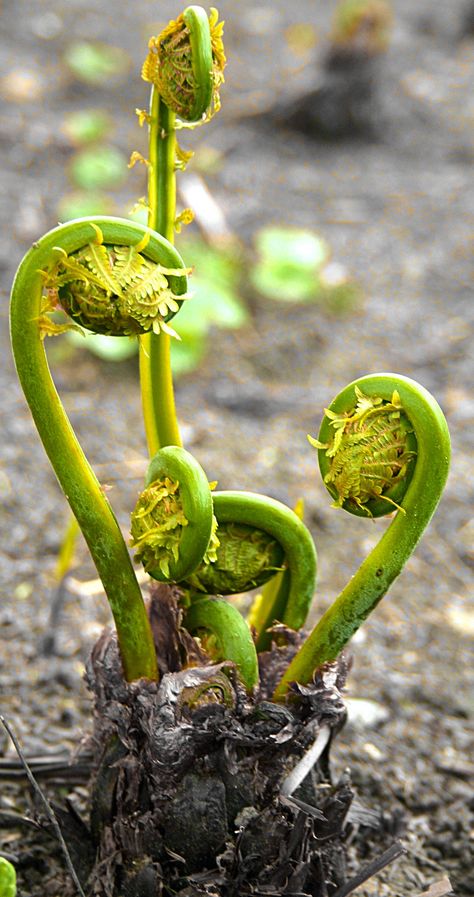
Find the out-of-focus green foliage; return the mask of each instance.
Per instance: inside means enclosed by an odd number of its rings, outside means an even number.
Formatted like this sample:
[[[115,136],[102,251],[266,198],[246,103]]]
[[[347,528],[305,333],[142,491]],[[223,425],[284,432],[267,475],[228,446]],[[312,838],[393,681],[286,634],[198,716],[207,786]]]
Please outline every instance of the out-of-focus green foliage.
[[[312,232],[304,229],[270,226],[264,228],[257,233],[255,243],[258,256],[257,263],[251,270],[250,277],[252,285],[264,296],[280,301],[299,302],[311,300],[316,297],[319,289],[319,272],[329,257],[329,248],[324,240]]]
[[[268,226],[261,229],[255,237],[257,260],[254,266],[250,268],[250,283],[262,295],[273,300],[290,303],[317,302],[334,312],[346,310],[354,305],[359,296],[359,290],[356,284],[351,280],[343,266],[330,260],[330,249],[326,241],[313,231],[300,228]]]
[[[111,133],[113,129],[113,124],[110,115],[103,109],[82,109],[74,112],[66,116],[62,128],[63,132],[71,144],[80,146],[101,140],[106,137],[110,138]]]
[[[108,195],[100,191],[91,192],[78,190],[64,195],[61,199],[57,206],[58,220],[64,222],[78,218],[87,217],[92,217],[96,215],[114,215],[116,208],[113,199]]]
[[[77,80],[93,86],[106,86],[111,83],[115,83],[123,78],[129,70],[131,62],[128,54],[122,49],[100,42],[93,42],[81,41],[72,43],[67,49],[64,55],[64,61],[67,67]]]
[[[109,189],[122,184],[127,175],[127,159],[116,147],[104,145],[99,145],[79,151],[71,160],[70,172],[71,178],[76,185],[84,190]]]

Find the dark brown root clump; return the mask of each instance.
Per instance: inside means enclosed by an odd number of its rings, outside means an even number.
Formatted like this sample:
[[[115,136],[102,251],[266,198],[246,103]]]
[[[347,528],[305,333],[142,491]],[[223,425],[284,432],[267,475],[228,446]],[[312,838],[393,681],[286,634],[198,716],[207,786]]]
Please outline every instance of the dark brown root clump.
[[[178,648],[165,658],[157,645],[160,664],[166,671],[159,683],[143,681],[128,684],[123,681],[115,636],[105,634],[95,648],[88,669],[88,682],[95,699],[94,747],[97,759],[91,791],[91,834],[97,856],[85,887],[89,894],[99,897],[172,897],[302,894],[330,897],[345,880],[345,820],[353,795],[347,780],[333,786],[329,778],[327,748],[318,765],[292,796],[281,796],[281,786],[287,775],[315,740],[323,725],[337,731],[346,719],[341,693],[346,671],[343,661],[326,669],[311,687],[297,689],[287,706],[270,702],[271,688],[285,649],[275,649],[262,657],[262,693],[251,698],[240,685],[234,667],[226,663],[177,669]],[[173,591],[160,586],[157,601],[173,606]]]

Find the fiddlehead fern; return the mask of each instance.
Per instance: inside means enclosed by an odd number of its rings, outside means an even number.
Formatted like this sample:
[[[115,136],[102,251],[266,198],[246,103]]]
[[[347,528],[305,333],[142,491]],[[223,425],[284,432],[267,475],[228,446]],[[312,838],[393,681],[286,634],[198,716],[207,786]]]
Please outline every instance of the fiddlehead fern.
[[[152,84],[149,114],[145,117],[149,124],[148,190],[148,225],[173,243],[176,217],[176,170],[181,166],[186,155],[179,151],[176,140],[176,115],[182,124],[193,125],[210,117],[212,106],[215,113],[219,107],[219,88],[223,81],[225,59],[222,37],[223,24],[217,21],[217,12],[212,8],[210,18],[200,6],[190,6],[157,37],[150,38],[148,55],[142,70],[142,77]],[[182,445],[176,412],[171,369],[171,349],[169,335],[163,331],[158,334],[148,333],[140,339],[140,372],[143,412],[150,457],[160,448],[169,445]]]
[[[175,315],[186,296],[186,269],[177,251],[157,234],[122,219],[103,218],[79,219],[55,228],[38,241],[25,257],[22,270],[26,270],[29,275],[34,264],[42,265],[34,272],[42,278],[41,300],[36,315],[41,337],[59,332],[71,325],[58,325],[48,316],[62,310],[74,321],[89,330],[114,336],[135,335],[151,330],[169,332],[168,321]]]
[[[150,463],[145,481],[146,487],[140,496],[132,515],[131,527],[132,545],[137,551],[136,556],[153,578],[165,582],[180,582],[186,579],[201,563],[205,557],[213,556],[215,538],[213,539],[214,528],[213,506],[210,487],[203,469],[190,453],[180,447],[170,446],[159,450]]]
[[[186,290],[186,279],[180,256],[163,238],[140,225],[119,219],[104,217],[70,222],[55,229],[44,236],[26,254],[18,269],[12,289],[11,304],[11,339],[18,375],[40,436],[59,481],[82,530],[103,583],[115,620],[125,675],[130,680],[144,676],[154,678],[157,674],[153,641],[141,594],[120,529],[110,506],[78,442],[53,383],[43,345],[45,309],[44,289],[49,290],[47,311],[51,310],[51,277],[62,275],[57,266],[92,244],[99,230],[105,246],[118,247],[139,247],[148,262],[175,270],[182,269],[183,275],[170,275],[175,295],[183,295]],[[54,294],[54,301],[60,298],[62,283]],[[82,324],[86,323],[86,309],[81,311]],[[93,317],[95,323],[98,309],[94,302]]]
[[[218,544],[213,562],[200,565],[193,575],[187,578],[187,584],[199,593],[228,595],[237,594],[263,585],[281,569],[285,555],[280,544],[268,533],[250,526],[232,521],[227,522],[217,521],[218,527]]]
[[[168,268],[149,259],[142,252],[149,240],[148,232],[136,246],[105,245],[102,230],[92,223],[96,238],[69,256],[61,247],[53,247],[58,259],[49,270],[44,272],[45,287],[48,297],[48,305],[53,311],[60,307],[76,322],[94,332],[113,336],[120,335],[136,335],[150,331],[174,334],[168,323],[178,310],[185,296],[173,291],[172,278],[179,278],[188,273],[180,261],[180,268]],[[179,258],[175,252],[176,263]]]
[[[277,543],[283,555],[281,565],[285,565],[289,572],[289,589],[280,590],[276,597],[275,604],[269,608],[267,617],[260,633],[262,641],[259,645],[260,650],[270,645],[262,635],[277,620],[294,629],[300,628],[304,623],[314,594],[317,568],[316,552],[311,535],[301,520],[292,510],[282,503],[268,497],[254,493],[230,491],[213,493],[214,510],[218,523],[218,536],[221,525],[236,524],[249,527],[250,532],[255,531],[265,534]],[[212,585],[212,567],[208,567],[209,585]],[[245,588],[255,588],[255,582],[249,582]],[[270,574],[277,572],[272,564],[269,569]]]
[[[212,569],[221,562],[217,575],[220,585],[224,584],[226,588],[217,590],[231,594],[249,587],[249,578],[254,572],[253,568],[245,571],[246,580],[240,580],[237,589],[234,567],[223,569],[220,544],[221,530],[214,515],[212,493],[204,471],[191,454],[180,447],[170,446],[159,450],[150,463],[146,478],[146,488],[141,494],[132,515],[131,527],[132,545],[136,550],[136,558],[154,578],[164,582],[177,582],[195,589],[197,583],[214,584]],[[225,659],[234,662],[246,687],[251,690],[258,683],[258,665],[256,651],[249,627],[237,609],[222,600],[197,597],[186,610],[184,624],[191,633],[206,632],[217,642],[216,659]],[[227,532],[223,532],[224,555],[228,556]],[[256,533],[265,539],[266,533]],[[254,537],[255,530],[247,528]],[[219,495],[216,503],[220,508]]]
[[[271,640],[267,631],[277,619],[294,629],[300,628],[305,621],[314,592],[316,575],[316,552],[311,535],[299,517],[285,505],[266,496],[243,492],[211,492],[205,474],[192,456],[181,448],[169,447],[159,451],[150,464],[146,479],[146,488],[140,497],[132,517],[132,544],[137,550],[137,557],[154,577],[163,581],[179,582],[195,592],[229,595],[252,589],[264,583],[285,566],[286,572],[281,587],[261,618],[263,624],[257,633],[259,651],[269,647]],[[215,519],[217,531],[212,527]]]
[[[449,432],[442,410],[429,392],[413,380],[394,374],[367,375],[350,384],[332,402],[323,420],[318,440],[311,440],[318,447],[320,465],[324,480],[337,505],[355,514],[370,516],[381,516],[399,508],[393,521],[369,556],[315,627],[290,665],[275,692],[275,700],[284,698],[292,681],[309,682],[316,668],[336,658],[397,577],[419,541],[439,502],[448,474],[450,454]]]
[[[171,21],[158,37],[149,39],[149,52],[142,69],[142,77],[154,85],[166,106],[184,122],[195,123],[207,114],[212,104],[219,109],[219,88],[224,79],[225,56],[222,38],[223,23],[218,23],[218,12],[212,7],[209,19],[203,8],[198,6],[189,6],[175,21]]]
[[[366,396],[359,387],[355,386],[354,391],[357,402],[354,411],[339,413],[327,408],[321,431],[329,437],[327,443],[308,437],[310,443],[320,451],[319,460],[324,482],[335,499],[334,506],[344,508],[354,514],[369,516],[383,516],[394,508],[400,509],[396,499],[405,493],[413,471],[416,454],[416,440],[413,433],[413,428],[403,408],[398,391],[394,389],[390,401],[385,401],[381,396]]]

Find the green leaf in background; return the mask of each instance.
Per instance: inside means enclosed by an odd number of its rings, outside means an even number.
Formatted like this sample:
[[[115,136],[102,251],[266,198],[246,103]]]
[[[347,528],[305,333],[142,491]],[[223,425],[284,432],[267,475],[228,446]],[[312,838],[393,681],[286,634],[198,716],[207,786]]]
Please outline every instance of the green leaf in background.
[[[250,276],[252,285],[263,295],[280,301],[301,302],[316,298],[320,288],[319,273],[329,257],[329,248],[326,242],[310,230],[271,226],[264,228],[257,233],[255,241],[259,259],[256,265],[251,269]]]
[[[110,137],[113,129],[113,125],[111,117],[105,109],[83,109],[72,113],[66,116],[62,126],[62,130],[71,144],[80,146],[86,144],[98,141],[105,137]]]
[[[269,262],[279,261],[309,270],[313,270],[320,267],[329,258],[329,248],[326,242],[314,232],[304,229],[284,227],[268,226],[259,231],[256,237],[256,243],[257,249],[263,259]]]
[[[71,44],[67,49],[63,57],[65,64],[77,80],[95,86],[107,86],[123,79],[129,71],[131,64],[130,58],[123,49],[100,42],[90,42],[82,41]]]
[[[84,149],[73,157],[70,168],[70,176],[77,186],[85,190],[110,189],[123,183],[127,175],[127,159],[116,147],[102,145]]]
[[[191,331],[184,333],[181,341],[173,340],[171,348],[171,358],[172,370],[175,377],[178,377],[196,370],[204,358],[207,349],[206,332]]]
[[[248,322],[248,312],[238,293],[242,262],[240,250],[237,246],[232,246],[227,249],[215,249],[203,241],[195,238],[185,238],[180,243],[180,250],[187,264],[193,267],[194,271],[189,280],[189,287],[192,297],[189,301],[184,303],[174,322],[175,328],[181,338],[181,342],[173,341],[171,353],[173,373],[177,376],[195,370],[204,358],[207,347],[207,339],[211,327],[226,329],[239,329]]]
[[[76,191],[62,197],[58,204],[57,208],[58,220],[64,222],[78,218],[85,217],[91,217],[97,215],[113,215],[116,210],[115,203],[108,195],[98,192],[91,193],[83,191]]]
[[[352,280],[344,266],[335,262],[329,262],[322,270],[320,274],[320,282],[321,290],[319,300],[329,311],[336,314],[348,312],[360,304],[362,297],[362,293],[359,284]]]
[[[232,244],[227,248],[221,247],[217,250],[203,241],[195,238],[185,238],[180,243],[180,251],[187,264],[194,268],[189,284],[193,299],[185,305],[176,321],[177,326],[185,311],[186,315],[199,317],[209,325],[213,324],[222,328],[237,329],[245,325],[248,320],[248,312],[239,294],[239,285],[243,264],[242,251],[238,244]]]
[[[84,332],[85,336],[73,331],[69,331],[66,336],[69,343],[74,347],[81,349],[86,348],[93,354],[106,361],[120,362],[128,359],[134,356],[138,350],[138,343],[136,338],[122,337],[111,337],[103,335]]]

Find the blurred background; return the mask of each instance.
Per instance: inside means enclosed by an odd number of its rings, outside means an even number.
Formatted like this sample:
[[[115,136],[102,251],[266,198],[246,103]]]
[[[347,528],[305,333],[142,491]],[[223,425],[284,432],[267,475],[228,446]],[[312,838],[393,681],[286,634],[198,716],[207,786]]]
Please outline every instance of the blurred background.
[[[180,145],[196,154],[178,181],[180,211],[192,206],[196,218],[175,240],[187,264],[195,266],[190,285],[195,297],[175,323],[183,338],[174,351],[178,409],[185,442],[220,488],[245,488],[267,493],[293,506],[302,496],[321,562],[313,619],[330,603],[386,526],[331,510],[306,433],[316,434],[323,409],[346,383],[363,373],[392,370],[416,378],[436,396],[447,416],[453,439],[453,468],[441,506],[416,554],[352,646],[354,664],[347,689],[352,717],[333,752],[338,773],[349,764],[364,803],[386,815],[386,832],[402,833],[410,847],[410,858],[380,878],[377,894],[416,894],[446,872],[460,895],[472,893],[473,768],[472,610],[472,355],[474,99],[474,3],[461,0],[443,4],[412,0],[229,2],[220,2],[228,61],[221,110],[209,125],[179,134]],[[134,111],[148,106],[148,87],[139,77],[149,38],[181,11],[175,2],[7,1],[2,4],[1,69],[1,303],[0,591],[0,680],[5,710],[31,753],[75,743],[88,720],[88,698],[80,679],[85,659],[109,613],[84,545],[78,541],[66,600],[56,625],[55,654],[42,651],[56,582],[58,553],[68,520],[66,505],[35,433],[9,356],[7,299],[12,276],[27,246],[59,221],[93,213],[144,216],[145,165],[127,166],[133,150],[146,154],[146,136]],[[75,429],[125,531],[147,466],[136,358],[131,342],[59,337],[46,347],[56,382]]]

